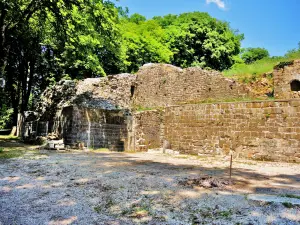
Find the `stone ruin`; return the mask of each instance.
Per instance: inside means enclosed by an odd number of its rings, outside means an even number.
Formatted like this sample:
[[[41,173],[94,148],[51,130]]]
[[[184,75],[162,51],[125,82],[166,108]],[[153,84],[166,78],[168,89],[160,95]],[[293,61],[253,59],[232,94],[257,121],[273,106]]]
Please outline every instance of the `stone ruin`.
[[[277,66],[276,66],[273,73],[274,77],[274,87],[275,97],[279,99],[289,99],[300,98],[300,60],[294,60],[296,61],[286,62],[281,63]]]
[[[300,60],[274,70],[274,84],[275,96],[283,99],[277,100],[219,103],[227,99],[241,99],[253,96],[248,87],[233,80],[226,78],[219,72],[203,70],[199,68],[191,68],[183,69],[164,64],[146,64],[135,74],[126,74],[112,75],[101,78],[91,78],[79,81],[62,80],[56,85],[45,90],[38,105],[36,122],[46,125],[46,132],[35,132],[35,136],[46,136],[50,133],[56,135],[58,139],[64,139],[64,144],[71,147],[82,146],[89,148],[106,148],[117,151],[145,151],[149,149],[162,148],[164,143],[168,143],[169,148],[180,153],[185,153],[203,155],[212,155],[219,154],[224,155],[233,154],[238,157],[267,160],[300,161],[300,131],[300,101],[296,99],[290,100],[290,98],[297,98],[300,90],[295,87],[300,75]],[[25,129],[29,121],[23,118],[21,135],[24,139],[29,136]],[[205,103],[208,99],[216,103]]]

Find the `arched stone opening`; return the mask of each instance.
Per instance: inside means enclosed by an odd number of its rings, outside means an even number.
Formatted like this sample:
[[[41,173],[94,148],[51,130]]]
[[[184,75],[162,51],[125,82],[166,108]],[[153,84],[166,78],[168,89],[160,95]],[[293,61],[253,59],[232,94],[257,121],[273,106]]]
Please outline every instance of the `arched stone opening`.
[[[300,81],[298,80],[292,80],[290,84],[291,88],[291,91],[300,91]]]

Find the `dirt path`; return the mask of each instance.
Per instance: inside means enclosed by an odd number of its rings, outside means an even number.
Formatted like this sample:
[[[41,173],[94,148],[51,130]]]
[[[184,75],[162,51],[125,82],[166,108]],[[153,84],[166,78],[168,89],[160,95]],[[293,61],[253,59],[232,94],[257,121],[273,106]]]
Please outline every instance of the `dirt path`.
[[[252,193],[280,195],[300,196],[300,164],[272,163],[267,163],[252,161],[234,161],[233,179],[235,184],[222,189],[207,189],[200,187],[183,186],[178,182],[187,178],[208,175],[216,177],[226,178],[228,173],[228,159],[220,158],[205,158],[182,156],[174,156],[151,153],[124,154],[120,153],[54,153],[41,155],[26,155],[19,159],[0,160],[0,224],[18,224],[22,225],[55,224],[190,224],[300,224],[300,207],[273,203],[272,204],[249,200],[248,195]]]

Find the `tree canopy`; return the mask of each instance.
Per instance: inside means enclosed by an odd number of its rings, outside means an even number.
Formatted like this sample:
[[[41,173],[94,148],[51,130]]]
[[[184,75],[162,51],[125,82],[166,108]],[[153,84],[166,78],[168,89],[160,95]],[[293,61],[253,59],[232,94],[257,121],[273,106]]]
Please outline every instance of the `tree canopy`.
[[[261,48],[257,47],[259,48],[247,48],[242,50],[242,52],[241,57],[246,64],[250,64],[256,61],[264,58],[269,57],[269,52],[265,48]]]
[[[238,56],[240,52],[240,43],[244,36],[231,29],[228,23],[220,21],[210,16],[206,13],[196,12],[192,13],[186,13],[179,15],[167,15],[163,17],[155,17],[150,20],[146,20],[142,15],[134,14],[130,17],[124,17],[121,22],[121,31],[123,38],[123,47],[124,47],[129,71],[136,70],[144,63],[149,62],[164,62],[185,68],[185,67],[198,66],[205,68],[220,70],[229,69],[235,62],[234,58]]]
[[[117,8],[109,1],[96,0],[0,0],[0,41],[1,45],[0,52],[0,78],[5,80],[6,84],[4,88],[0,88],[0,104],[2,115],[5,108],[14,108],[14,119],[18,111],[24,111],[29,110],[33,102],[29,99],[36,99],[45,88],[52,83],[59,80],[64,77],[74,78],[100,76],[109,73],[116,73],[120,71],[120,67],[121,57],[119,57],[121,50],[121,40],[117,25],[119,20]]]
[[[136,72],[141,65],[148,63],[170,63],[173,54],[169,47],[166,32],[159,25],[155,20],[141,21],[141,20],[133,22],[130,18],[129,20],[122,20],[121,31],[123,39],[122,45],[125,56],[124,64],[127,72]]]
[[[234,56],[238,55],[240,51],[240,43],[244,36],[231,29],[228,23],[220,21],[210,16],[206,13],[196,12],[193,13],[185,13],[178,16],[174,15],[168,15],[164,17],[156,17],[155,20],[157,20],[161,26],[165,27],[168,37],[170,47],[174,55],[171,63],[177,66],[185,67],[196,66],[219,70],[223,70],[228,68],[234,64]]]

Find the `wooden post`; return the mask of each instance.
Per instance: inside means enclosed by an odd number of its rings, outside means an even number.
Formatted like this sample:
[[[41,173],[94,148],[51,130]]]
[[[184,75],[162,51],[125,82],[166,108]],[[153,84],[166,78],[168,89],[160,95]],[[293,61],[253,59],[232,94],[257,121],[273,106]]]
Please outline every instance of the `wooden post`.
[[[232,177],[232,164],[233,156],[231,154],[230,161],[230,181]]]

